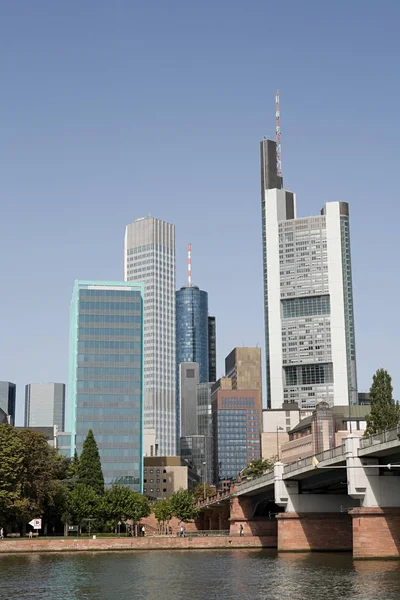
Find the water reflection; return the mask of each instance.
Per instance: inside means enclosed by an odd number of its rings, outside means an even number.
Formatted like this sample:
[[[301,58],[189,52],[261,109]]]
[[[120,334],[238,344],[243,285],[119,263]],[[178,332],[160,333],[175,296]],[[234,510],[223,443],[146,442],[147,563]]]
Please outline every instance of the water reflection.
[[[283,554],[278,556],[272,551],[235,550],[231,551],[180,551],[162,552],[152,551],[112,553],[37,554],[6,556],[0,556],[0,599],[50,600],[171,600],[316,600],[326,597],[330,600],[393,600],[400,598],[400,566],[398,562],[382,561],[353,561],[350,554]]]

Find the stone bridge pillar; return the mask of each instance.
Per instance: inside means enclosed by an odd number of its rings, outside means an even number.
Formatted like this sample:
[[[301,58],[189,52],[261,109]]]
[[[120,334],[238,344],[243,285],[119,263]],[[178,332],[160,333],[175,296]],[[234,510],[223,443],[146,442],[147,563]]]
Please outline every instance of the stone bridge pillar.
[[[274,467],[275,477],[275,502],[286,509],[286,513],[277,513],[276,518],[278,525],[278,551],[316,551],[320,550],[331,551],[349,551],[352,547],[352,529],[351,518],[346,512],[342,512],[342,506],[348,506],[349,499],[345,495],[299,494],[298,481],[283,480],[283,463],[277,462]]]
[[[347,466],[348,495],[360,501],[360,507],[352,509],[350,513],[353,529],[353,557],[358,558],[400,558],[400,474],[398,469],[392,470],[384,470],[378,467],[379,459],[359,456],[360,438],[346,438],[345,443]]]

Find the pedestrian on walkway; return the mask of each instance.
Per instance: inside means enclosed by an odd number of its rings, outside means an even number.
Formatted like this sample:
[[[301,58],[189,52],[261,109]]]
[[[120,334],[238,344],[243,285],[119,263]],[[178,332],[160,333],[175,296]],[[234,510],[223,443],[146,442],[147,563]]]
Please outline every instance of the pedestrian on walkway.
[[[2,526],[0,529],[0,539],[4,539],[4,530]]]
[[[244,525],[240,524],[240,528],[239,535],[242,536],[243,536],[243,526]]]
[[[30,530],[28,535],[29,539],[32,539],[33,535],[32,530]]]

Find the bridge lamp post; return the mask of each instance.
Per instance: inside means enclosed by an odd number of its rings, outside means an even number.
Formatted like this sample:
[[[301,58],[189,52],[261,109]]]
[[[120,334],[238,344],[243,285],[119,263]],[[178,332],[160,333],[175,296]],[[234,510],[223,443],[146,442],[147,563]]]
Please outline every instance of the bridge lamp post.
[[[205,465],[206,467],[206,462],[204,462],[202,463],[203,467],[203,493],[204,501],[206,498],[206,470]]]
[[[277,425],[276,429],[276,433],[277,449],[277,457],[278,463],[280,459],[279,446],[279,431],[284,431],[284,429],[280,426]]]

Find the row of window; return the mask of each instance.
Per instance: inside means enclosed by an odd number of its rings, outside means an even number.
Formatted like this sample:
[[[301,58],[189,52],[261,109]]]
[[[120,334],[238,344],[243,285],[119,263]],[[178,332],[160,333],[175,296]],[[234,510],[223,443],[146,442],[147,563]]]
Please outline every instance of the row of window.
[[[139,385],[140,377],[138,381],[134,378],[131,378],[127,381],[109,380],[111,381],[103,380],[92,381],[84,380],[85,381],[79,380],[77,382],[77,389],[109,389],[132,390],[132,392],[139,392],[140,390],[138,389]]]
[[[137,299],[133,299],[132,301],[128,302],[120,302],[102,301],[104,302],[96,301],[80,301],[79,306],[79,310],[96,310],[125,311],[129,312],[141,310],[141,301]]]
[[[90,407],[82,407],[78,406],[76,410],[77,418],[84,416],[94,416],[98,417],[123,418],[140,419],[141,415],[141,408],[123,407],[113,407],[107,408],[95,406]]]
[[[305,385],[322,384],[333,383],[333,363],[322,363],[320,364],[290,366],[284,366],[286,385]]]
[[[127,290],[118,290],[106,289],[108,290],[100,289],[80,289],[80,298],[84,297],[87,298],[97,297],[95,298],[115,297],[123,298],[127,299],[134,296],[141,298],[141,292],[137,290],[125,289]]]
[[[142,347],[141,342],[136,342],[100,340],[87,340],[78,342],[78,350],[93,349],[100,349],[123,350],[133,350],[140,351]]]
[[[221,402],[222,408],[255,408],[255,398],[240,398],[222,397]]]
[[[80,394],[78,393],[76,397],[77,403],[84,402],[109,403],[113,403],[122,402],[132,403],[139,406],[141,401],[141,394]]]
[[[79,317],[79,323],[108,323],[141,324],[142,320],[141,315],[110,315],[88,314],[81,314]]]
[[[128,430],[134,434],[139,435],[140,429],[140,423],[137,421],[130,422],[124,421],[112,422],[114,421],[97,421],[93,423],[97,432],[107,432],[107,430]],[[83,427],[83,423],[77,422],[77,430],[82,429],[80,430],[86,429],[86,434],[88,430],[88,426]],[[100,441],[96,432],[96,440],[99,445]],[[133,441],[131,439],[127,441]]]
[[[78,367],[77,372],[77,377],[90,376],[95,376],[99,375],[104,376],[134,376],[134,379],[139,380],[141,373],[141,368],[125,367]]]
[[[141,327],[125,328],[108,328],[86,327],[79,327],[78,334],[80,337],[89,335],[94,336],[104,336],[115,337],[119,336],[124,337],[137,337],[140,341],[141,337]]]
[[[322,295],[320,296],[312,296],[281,300],[282,314],[283,318],[291,318],[306,317],[316,315],[326,315],[330,314],[330,295]]]
[[[127,363],[140,362],[140,357],[136,354],[130,353],[132,354],[78,354],[78,363],[92,362],[96,362]]]

